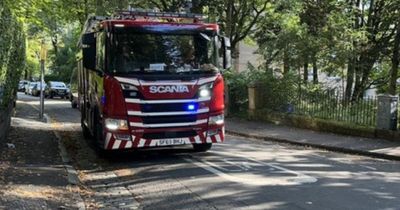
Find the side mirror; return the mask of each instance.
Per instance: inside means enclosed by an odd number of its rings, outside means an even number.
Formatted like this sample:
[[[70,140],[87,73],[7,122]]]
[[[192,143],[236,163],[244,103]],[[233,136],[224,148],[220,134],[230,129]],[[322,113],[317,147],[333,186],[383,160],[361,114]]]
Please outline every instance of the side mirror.
[[[86,33],[88,34],[84,34],[81,39],[81,44],[83,56],[83,64],[84,68],[92,70],[95,70],[96,66],[96,41],[95,34],[93,33]]]
[[[221,37],[222,48],[223,56],[223,68],[226,69],[231,68],[232,64],[231,49],[231,43],[229,38],[227,37]]]

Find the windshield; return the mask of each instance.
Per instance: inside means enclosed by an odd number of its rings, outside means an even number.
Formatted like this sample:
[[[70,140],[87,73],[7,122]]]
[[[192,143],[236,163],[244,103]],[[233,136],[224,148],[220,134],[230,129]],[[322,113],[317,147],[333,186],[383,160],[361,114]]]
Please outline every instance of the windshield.
[[[176,74],[199,73],[214,72],[218,71],[216,64],[216,49],[214,39],[206,34],[200,33],[192,35],[150,34],[123,33],[115,35],[110,52],[110,69],[112,73],[125,73],[130,74],[134,73],[149,74]]]
[[[51,87],[60,88],[65,88],[66,86],[64,83],[60,82],[51,82]]]

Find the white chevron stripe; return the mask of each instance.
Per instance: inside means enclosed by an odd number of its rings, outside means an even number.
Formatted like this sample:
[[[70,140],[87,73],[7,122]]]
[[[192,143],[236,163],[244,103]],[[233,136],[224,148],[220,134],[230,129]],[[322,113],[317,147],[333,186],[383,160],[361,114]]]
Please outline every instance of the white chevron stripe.
[[[125,148],[129,149],[127,148],[132,148],[133,144],[132,141],[128,141],[125,147]]]
[[[119,147],[122,141],[118,140],[117,139],[114,143],[113,147],[111,148],[114,149],[119,149]]]
[[[201,136],[196,135],[198,136],[193,137],[195,138],[195,142],[198,143],[202,143],[200,137]]]
[[[107,133],[106,136],[105,146],[106,145],[107,147],[112,136],[112,134],[110,133]]]
[[[144,139],[140,139],[138,146],[139,147],[144,147],[146,140]]]
[[[218,142],[222,142],[220,137],[219,132],[216,136],[215,134],[216,141]]]

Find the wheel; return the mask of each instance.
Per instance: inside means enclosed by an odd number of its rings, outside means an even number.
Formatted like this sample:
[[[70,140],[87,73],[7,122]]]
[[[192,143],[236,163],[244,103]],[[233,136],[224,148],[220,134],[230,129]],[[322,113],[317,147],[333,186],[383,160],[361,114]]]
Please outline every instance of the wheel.
[[[100,118],[98,113],[96,113],[94,118],[95,128],[94,138],[95,142],[94,142],[95,144],[99,149],[104,150],[104,138],[103,129]]]
[[[83,118],[81,118],[81,122],[82,132],[85,139],[91,139],[92,137],[92,135],[91,135],[90,131],[84,123],[83,120]]]
[[[71,103],[71,107],[74,109],[76,109],[78,105],[76,102],[72,101]]]
[[[196,152],[204,152],[210,149],[211,149],[212,145],[211,143],[208,143],[204,144],[193,144],[193,148],[195,151]]]

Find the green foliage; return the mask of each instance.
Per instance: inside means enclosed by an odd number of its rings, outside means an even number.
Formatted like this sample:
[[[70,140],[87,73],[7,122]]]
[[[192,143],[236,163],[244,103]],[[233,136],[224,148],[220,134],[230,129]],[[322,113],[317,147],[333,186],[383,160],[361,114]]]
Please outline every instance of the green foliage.
[[[288,107],[296,98],[298,93],[297,89],[299,82],[296,76],[291,74],[285,75],[285,77],[278,77],[273,75],[271,71],[267,71],[263,68],[256,68],[250,64],[248,66],[248,71],[244,71],[240,73],[236,73],[232,71],[228,71],[224,73],[229,93],[229,108],[231,112],[235,113],[235,112],[239,113],[247,111],[248,105],[248,87],[254,87],[260,91],[256,96],[265,109],[273,111],[287,111]]]
[[[248,87],[247,79],[245,73],[237,73],[233,70],[229,70],[229,71],[224,72],[224,77],[229,97],[229,103],[228,108],[229,106],[230,113],[242,113],[247,111],[248,103],[248,94],[247,85]]]
[[[0,4],[0,73],[0,92],[2,92],[2,102],[0,106],[6,106],[10,104],[15,97],[17,89],[18,82],[21,74],[24,69],[25,65],[25,37],[23,31],[22,25],[16,18],[12,13],[7,4],[3,0]]]
[[[294,102],[297,97],[298,93],[298,88],[299,84],[298,77],[293,74],[289,73],[283,77],[279,77],[267,72],[257,76],[255,81],[255,85],[258,89],[262,91],[259,96],[262,99],[260,100],[263,105],[264,109],[272,111],[290,112],[291,106]]]
[[[53,61],[49,67],[51,71],[51,77],[53,81],[62,81],[69,84],[72,71],[77,66],[76,61],[76,56],[78,49],[76,43],[78,42],[80,29],[76,25],[67,30],[61,34],[61,40],[64,46],[60,46],[58,53],[53,57]],[[45,80],[48,81],[50,80]]]

